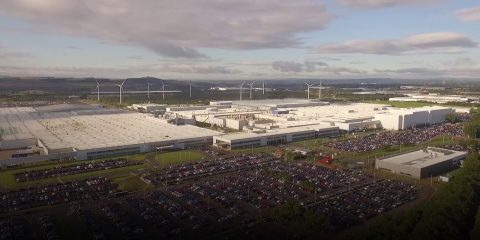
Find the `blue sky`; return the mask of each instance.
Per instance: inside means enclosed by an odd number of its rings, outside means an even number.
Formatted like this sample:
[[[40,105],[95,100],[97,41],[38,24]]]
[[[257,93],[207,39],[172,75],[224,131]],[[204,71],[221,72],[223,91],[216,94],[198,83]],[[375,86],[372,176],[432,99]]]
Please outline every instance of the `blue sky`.
[[[143,0],[0,0],[0,75],[29,76],[103,77],[119,78],[149,76],[164,78],[193,79],[337,78],[389,77],[396,78],[476,78],[480,72],[480,4],[472,0],[331,0],[327,1],[303,0],[294,1],[274,0],[257,1],[253,0],[237,1],[204,0],[201,5],[195,0],[167,1]]]

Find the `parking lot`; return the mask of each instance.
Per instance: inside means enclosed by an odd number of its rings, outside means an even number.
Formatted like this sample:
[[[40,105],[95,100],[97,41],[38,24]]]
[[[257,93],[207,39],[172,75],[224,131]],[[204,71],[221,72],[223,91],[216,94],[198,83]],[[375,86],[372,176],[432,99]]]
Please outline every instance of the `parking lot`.
[[[15,178],[17,182],[22,182],[38,180],[48,178],[67,176],[72,175],[103,170],[113,169],[137,165],[140,165],[141,163],[137,161],[130,161],[125,159],[116,159],[97,161],[92,161],[75,164],[44,169],[35,170],[23,172],[19,172],[15,174]]]
[[[118,238],[123,239],[140,239],[152,236],[167,238],[191,238],[199,236],[205,238],[223,232],[228,232],[233,229],[254,228],[259,224],[270,224],[274,227],[279,227],[278,223],[274,222],[265,223],[270,217],[267,212],[292,201],[304,207],[312,209],[317,214],[328,217],[330,231],[338,231],[366,220],[415,199],[417,192],[416,188],[412,185],[401,182],[376,178],[362,171],[342,169],[331,169],[300,162],[289,162],[271,155],[263,153],[250,155],[230,156],[216,156],[209,160],[179,164],[152,172],[143,172],[141,178],[149,184],[155,186],[152,190],[130,193],[119,191],[118,186],[105,177],[97,177],[88,179],[1,193],[0,198],[0,210],[9,213],[40,206],[51,206],[55,205],[72,206],[80,205],[80,210],[75,211],[79,221],[94,239]],[[62,237],[48,216],[41,214],[39,220],[33,224],[44,226],[42,234],[50,239],[58,239]],[[102,232],[101,224],[111,227],[117,235]],[[5,234],[14,234],[13,230],[5,230]]]
[[[326,146],[339,150],[347,152],[358,152],[356,153],[374,151],[386,146],[390,146],[407,145],[411,144],[418,145],[424,142],[428,141],[437,136],[444,136],[459,137],[464,135],[463,130],[463,126],[460,124],[453,124],[445,123],[422,128],[417,128],[409,129],[398,132],[393,132],[389,131],[376,134],[372,134],[365,136],[344,141],[332,142],[327,143]]]

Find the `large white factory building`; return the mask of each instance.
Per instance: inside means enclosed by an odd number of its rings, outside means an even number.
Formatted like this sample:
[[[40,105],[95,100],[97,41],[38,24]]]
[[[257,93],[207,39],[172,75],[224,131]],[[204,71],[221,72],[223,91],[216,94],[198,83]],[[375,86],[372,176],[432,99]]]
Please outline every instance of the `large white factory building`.
[[[33,108],[28,107],[0,108],[0,159],[2,152],[35,146],[42,151],[36,159],[47,160],[62,157],[70,157],[82,160],[129,154],[149,152],[159,148],[184,148],[196,145],[213,145],[227,149],[285,143],[323,136],[334,136],[340,131],[357,131],[367,129],[380,129],[399,130],[443,122],[448,114],[455,112],[453,108],[436,106],[413,109],[400,109],[381,104],[353,103],[329,103],[316,100],[295,99],[271,100],[217,101],[205,106],[190,106],[136,105],[136,109],[152,110],[155,115],[88,106],[57,105]],[[236,133],[225,133],[195,126],[195,124],[211,126]]]
[[[447,107],[441,107],[436,106],[432,107],[426,107],[411,109],[392,109],[391,111],[379,114],[375,114],[375,119],[381,122],[383,128],[389,130],[403,130],[415,127],[425,126],[444,122],[448,114],[456,113],[454,109]]]
[[[43,149],[43,154],[48,155],[61,154],[68,157],[68,153],[73,157],[80,160],[91,159],[113,156],[148,152],[153,150],[157,147],[168,148],[184,148],[195,145],[204,145],[211,144],[213,136],[221,134],[219,132],[190,125],[179,126],[167,123],[167,121],[146,114],[118,111],[114,113],[110,111],[103,112],[99,111],[77,111],[70,109],[50,111],[44,107],[41,111],[27,107],[18,108],[0,108],[0,128],[2,132],[0,140],[0,150],[6,150],[27,148],[34,145]]]

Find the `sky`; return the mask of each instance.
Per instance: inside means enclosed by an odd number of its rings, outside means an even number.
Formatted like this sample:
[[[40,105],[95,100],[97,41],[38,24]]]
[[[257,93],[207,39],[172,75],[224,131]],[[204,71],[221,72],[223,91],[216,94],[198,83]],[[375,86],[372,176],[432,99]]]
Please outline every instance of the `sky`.
[[[275,0],[108,0],[0,0],[0,75],[27,77],[84,77],[121,78],[149,76],[166,79],[193,79],[210,80],[299,78],[304,79],[400,78],[405,79],[448,79],[477,78],[480,74],[480,2],[476,0]]]

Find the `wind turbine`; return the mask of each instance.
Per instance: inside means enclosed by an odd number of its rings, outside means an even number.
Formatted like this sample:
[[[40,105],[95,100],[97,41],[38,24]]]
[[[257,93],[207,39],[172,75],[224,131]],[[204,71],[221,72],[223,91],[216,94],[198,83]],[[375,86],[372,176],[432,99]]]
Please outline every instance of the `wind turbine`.
[[[322,87],[322,80],[319,80],[319,87],[318,98],[321,99]]]
[[[147,84],[147,96],[149,100],[150,98],[150,85],[151,85],[148,81]]]
[[[165,98],[165,85],[163,81],[164,80],[161,80],[162,86],[162,100],[166,99]]]
[[[97,101],[100,101],[100,86],[98,80],[96,80],[97,86],[96,88],[97,92]]]
[[[192,86],[191,82],[188,82],[189,86],[189,97],[192,98]]]
[[[243,99],[243,87],[245,83],[245,82],[244,80],[240,86],[240,101],[244,100]]]
[[[265,81],[262,81],[262,95],[265,95]]]
[[[122,104],[122,96],[123,86],[126,80],[126,79],[120,84],[114,84],[117,85],[119,88],[119,104]]]
[[[310,99],[310,88],[312,85],[313,84],[308,84],[306,81],[305,83],[307,86],[307,98]]]
[[[250,86],[249,87],[250,99],[252,99],[252,90],[254,82],[255,81],[250,82],[252,83],[246,84]]]

